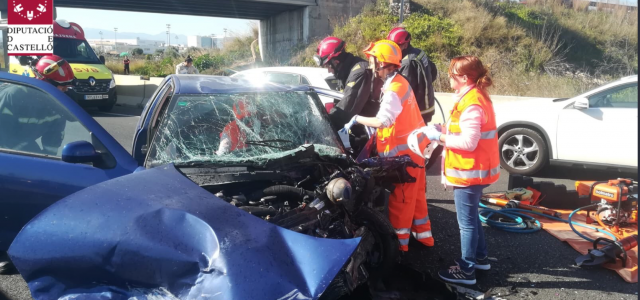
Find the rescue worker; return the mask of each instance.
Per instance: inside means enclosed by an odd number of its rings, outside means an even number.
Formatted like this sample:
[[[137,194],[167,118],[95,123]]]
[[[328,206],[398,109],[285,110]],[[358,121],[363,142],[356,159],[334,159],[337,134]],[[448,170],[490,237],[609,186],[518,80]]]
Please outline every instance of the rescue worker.
[[[238,124],[238,122],[246,122],[242,120],[254,114],[249,110],[246,100],[241,100],[233,105],[233,112],[236,119],[226,125],[220,135],[220,143],[216,155],[223,155],[236,150],[246,148],[245,142],[247,139],[245,131]]]
[[[414,48],[411,44],[411,34],[404,28],[400,27],[396,27],[389,32],[387,39],[395,42],[402,50],[402,65],[400,72],[408,81],[412,88],[425,123],[428,124],[431,120],[435,111],[435,101],[433,82],[436,78],[437,74],[437,70],[435,64],[429,60],[425,52],[418,48]]]
[[[0,87],[0,127],[11,134],[0,135],[0,148],[57,156],[58,152],[63,141],[67,119],[62,115],[60,110],[50,98],[38,97],[38,93],[22,85],[10,83],[6,83]],[[45,81],[57,87],[60,91],[65,92],[69,86],[73,85],[75,79],[73,71],[68,62],[58,55],[47,55],[40,58],[31,68],[37,79]],[[12,264],[5,252],[0,252],[0,274],[16,272]],[[35,142],[38,138],[41,142],[42,148]]]
[[[333,74],[339,82],[339,89],[343,91],[343,96],[339,103],[330,110],[329,117],[332,126],[335,132],[342,128],[344,124],[356,115],[371,117],[375,116],[379,108],[379,103],[377,93],[371,91],[379,91],[382,84],[381,79],[374,80],[367,61],[350,53],[345,51],[346,43],[337,37],[327,37],[319,43],[314,59],[318,66],[327,68],[329,72]],[[351,143],[356,153],[366,144],[368,137],[366,130],[363,126],[357,126],[352,129],[352,132],[355,137]]]
[[[0,126],[10,129],[17,133],[0,137],[0,146],[9,149],[56,156],[64,137],[64,130],[66,126],[66,119],[54,105],[51,100],[43,97],[38,97],[36,93],[24,86],[16,84],[11,84],[0,91]],[[61,91],[65,92],[69,86],[73,86],[74,76],[72,68],[62,57],[55,55],[42,56],[31,68],[37,79],[48,82],[55,86]],[[36,143],[39,138],[41,142],[42,148]]]
[[[176,74],[199,74],[199,73],[198,69],[193,66],[193,59],[189,56],[188,55],[184,62],[181,63],[176,66]]]
[[[382,157],[392,157],[407,154],[418,165],[424,166],[424,158],[412,152],[407,145],[407,137],[415,130],[425,125],[411,87],[408,82],[398,71],[401,65],[401,51],[398,45],[388,40],[382,40],[370,45],[364,52],[369,60],[369,65],[377,77],[384,80],[382,99],[379,110],[375,117],[354,116],[344,127],[347,131],[355,124],[362,124],[370,127],[377,128],[376,145],[378,154]],[[434,241],[431,231],[431,225],[428,214],[426,199],[425,168],[407,168],[408,173],[417,179],[416,183],[407,183],[395,184],[395,188],[389,199],[389,219],[397,234],[400,244],[400,251],[408,251],[410,233],[421,243],[427,246],[434,246]],[[422,150],[426,147],[428,140],[424,139],[421,144]]]
[[[451,60],[448,74],[451,88],[455,90],[454,98],[455,102],[449,120],[444,128],[434,125],[419,129],[427,135],[429,140],[438,141],[444,144],[442,171],[442,181],[445,186],[454,186],[454,199],[460,232],[462,257],[455,260],[455,264],[448,269],[439,272],[439,276],[444,280],[455,283],[476,284],[475,269],[489,270],[488,252],[478,212],[479,202],[485,188],[498,181],[500,173],[498,139],[494,109],[486,89],[493,84],[487,70],[476,56],[460,56]]]

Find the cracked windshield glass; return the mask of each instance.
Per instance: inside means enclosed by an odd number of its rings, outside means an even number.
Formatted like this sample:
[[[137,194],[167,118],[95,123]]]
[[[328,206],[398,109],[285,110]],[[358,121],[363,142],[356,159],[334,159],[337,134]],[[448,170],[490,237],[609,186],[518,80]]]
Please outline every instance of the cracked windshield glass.
[[[273,92],[226,94],[180,95],[172,99],[167,112],[162,119],[152,143],[147,161],[148,165],[159,165],[167,163],[174,163],[179,166],[203,163],[227,164],[240,163],[263,164],[270,160],[292,154],[299,150],[301,146],[313,144],[316,152],[322,156],[336,156],[344,154],[335,135],[326,134],[333,131],[311,92]]]

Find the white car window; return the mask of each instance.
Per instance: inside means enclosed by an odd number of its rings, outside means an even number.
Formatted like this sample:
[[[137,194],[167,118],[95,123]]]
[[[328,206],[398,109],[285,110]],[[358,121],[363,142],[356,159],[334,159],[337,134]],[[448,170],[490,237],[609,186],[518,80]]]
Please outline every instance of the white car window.
[[[638,88],[637,83],[612,88],[589,97],[589,108],[638,108]]]
[[[287,73],[271,72],[266,72],[267,78],[268,81],[271,82],[286,85],[300,85],[300,75],[298,74]]]

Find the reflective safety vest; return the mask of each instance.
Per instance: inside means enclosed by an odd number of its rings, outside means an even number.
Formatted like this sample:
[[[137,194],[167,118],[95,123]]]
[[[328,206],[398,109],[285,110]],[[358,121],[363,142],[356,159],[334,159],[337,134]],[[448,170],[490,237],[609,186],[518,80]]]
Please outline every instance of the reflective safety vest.
[[[402,111],[391,126],[384,128],[379,128],[377,131],[376,145],[379,156],[384,157],[392,157],[406,154],[410,155],[413,161],[419,164],[424,164],[424,159],[412,152],[409,148],[407,141],[408,136],[416,129],[425,126],[423,118],[409,83],[402,75],[396,74],[389,85],[385,88],[382,93],[395,92],[398,96],[402,105]],[[423,134],[419,140],[421,149],[425,149],[429,141]]]
[[[500,169],[498,139],[495,116],[493,106],[487,94],[475,88],[473,88],[463,96],[461,100],[455,104],[451,114],[448,130],[449,134],[454,135],[459,135],[461,131],[459,124],[460,117],[463,111],[468,107],[472,105],[479,105],[487,118],[487,122],[481,126],[481,136],[476,148],[474,151],[468,151],[446,148],[444,168],[444,175],[449,182],[453,184],[465,186],[487,184],[495,183],[499,178]]]

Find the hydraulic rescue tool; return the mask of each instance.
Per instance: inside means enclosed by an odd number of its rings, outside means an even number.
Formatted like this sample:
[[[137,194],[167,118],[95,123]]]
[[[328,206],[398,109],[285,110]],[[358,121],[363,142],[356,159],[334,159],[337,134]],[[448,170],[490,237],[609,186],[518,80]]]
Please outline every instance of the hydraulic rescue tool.
[[[623,268],[626,266],[627,256],[626,252],[636,247],[638,242],[638,237],[634,234],[618,241],[614,241],[604,238],[599,238],[594,241],[593,244],[594,249],[590,249],[586,255],[580,256],[575,260],[576,264],[581,267],[599,266],[606,263],[614,263],[618,257],[621,259]],[[609,243],[598,250],[598,244],[604,242]]]
[[[508,200],[496,198],[482,198],[482,200],[495,205],[500,206],[507,208],[515,208],[537,212],[542,214],[556,217],[560,217],[561,213],[550,209],[538,206],[528,205],[524,204],[517,200]]]
[[[598,222],[603,228],[607,228],[621,238],[624,233],[619,227],[631,224],[637,224],[638,206],[638,198],[637,194],[638,188],[638,183],[630,179],[619,178],[615,180],[603,181],[576,181],[576,189],[581,196],[590,196],[593,203],[598,205],[595,214],[595,218],[591,218],[591,213],[588,211],[587,223]]]

